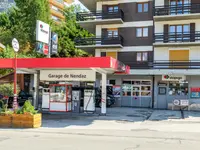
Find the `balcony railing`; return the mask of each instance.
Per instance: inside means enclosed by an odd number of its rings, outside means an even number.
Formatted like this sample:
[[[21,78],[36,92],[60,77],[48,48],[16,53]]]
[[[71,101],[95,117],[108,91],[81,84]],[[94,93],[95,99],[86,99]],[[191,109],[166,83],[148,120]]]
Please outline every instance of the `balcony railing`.
[[[77,21],[82,21],[95,20],[110,19],[115,19],[119,18],[123,20],[124,16],[124,14],[122,10],[118,10],[117,12],[104,12],[100,11],[90,12],[83,12],[77,13]]]
[[[188,14],[195,13],[200,13],[200,4],[187,4],[183,5],[172,5],[158,6],[154,7],[154,16],[172,15]]]
[[[154,43],[168,43],[183,42],[195,42],[200,41],[200,32],[198,31],[196,32],[178,32],[162,33],[158,33],[154,34]]]
[[[124,46],[123,45],[123,38],[120,36],[115,36],[113,37],[92,37],[76,38],[75,40],[75,44],[76,46],[80,46],[95,45],[118,45],[116,44]]]
[[[175,61],[163,60],[156,60],[155,62],[154,60],[153,67],[155,69],[200,69],[200,60],[193,60],[185,61],[183,60],[184,61],[181,60],[177,61],[173,60]]]

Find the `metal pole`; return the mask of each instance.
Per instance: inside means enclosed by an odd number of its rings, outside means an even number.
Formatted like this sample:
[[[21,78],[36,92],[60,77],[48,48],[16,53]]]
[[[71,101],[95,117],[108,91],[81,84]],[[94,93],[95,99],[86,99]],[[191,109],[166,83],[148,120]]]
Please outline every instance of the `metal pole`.
[[[49,28],[49,43],[48,54],[48,58],[51,58],[51,28]]]
[[[13,108],[15,111],[18,107],[17,98],[17,52],[15,52],[14,66],[14,97],[13,104]]]

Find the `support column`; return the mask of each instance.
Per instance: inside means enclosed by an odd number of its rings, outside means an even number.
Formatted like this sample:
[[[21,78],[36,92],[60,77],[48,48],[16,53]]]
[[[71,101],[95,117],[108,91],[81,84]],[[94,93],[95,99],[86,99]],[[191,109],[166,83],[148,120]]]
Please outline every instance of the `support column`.
[[[36,74],[34,74],[33,88],[34,89],[33,92],[33,105],[37,110],[38,106],[38,99],[39,89],[38,91],[39,86],[39,82],[38,77],[39,77],[38,73]]]
[[[102,115],[106,115],[106,107],[107,93],[107,74],[103,73],[102,74],[102,98],[101,109],[101,113]]]

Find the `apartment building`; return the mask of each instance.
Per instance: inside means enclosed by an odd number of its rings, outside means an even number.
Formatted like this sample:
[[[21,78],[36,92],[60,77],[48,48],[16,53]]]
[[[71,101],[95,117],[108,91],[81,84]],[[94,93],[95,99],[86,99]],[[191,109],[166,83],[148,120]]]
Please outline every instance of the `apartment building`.
[[[59,22],[63,20],[64,20],[65,16],[64,18],[63,12],[64,8],[66,5],[66,4],[70,4],[74,2],[74,0],[49,0],[50,10],[51,14],[51,18],[57,22]]]
[[[110,56],[117,59],[125,64],[130,66],[131,70],[131,75],[116,75],[108,76],[109,84],[117,85],[122,87],[122,94],[119,100],[120,106],[151,107],[152,103],[152,96],[153,76],[148,74],[148,71],[143,71],[143,74],[138,74],[136,70],[140,69],[143,70],[150,69],[149,63],[153,62],[153,0],[118,0],[112,1],[104,0],[100,1],[80,0],[90,11],[90,12],[77,13],[77,20],[80,25],[91,32],[96,36],[91,38],[86,37],[81,39],[76,39],[76,43],[77,47],[82,49],[92,54],[97,57],[104,56]]]
[[[159,68],[163,70],[161,75],[155,77],[155,87],[159,86],[155,90],[155,102],[154,104],[156,108],[167,108],[169,103],[174,99],[190,99],[190,104],[199,103],[200,94],[198,88],[200,85],[200,50],[199,52],[200,46],[200,5],[199,0],[155,0],[154,14],[154,27],[155,31],[154,38],[154,68]],[[182,82],[167,81],[163,82],[163,74],[170,74],[174,76],[177,75],[185,80]]]
[[[51,17],[54,20],[58,22],[62,21],[65,18],[63,14],[64,7],[69,5],[70,4],[71,4],[75,1],[73,0],[48,0],[49,2]],[[6,10],[12,6],[16,4],[15,3],[14,0],[0,0],[0,12],[2,12]]]
[[[121,95],[119,99],[119,105],[122,106],[145,107],[152,107],[160,109],[166,109],[171,108],[172,104],[175,99],[189,99],[190,107],[192,109],[199,109],[198,105],[200,102],[200,43],[200,5],[199,0],[102,0],[100,1],[96,0],[92,1],[88,0],[79,0],[91,11],[77,13],[77,22],[84,28],[88,30],[96,36],[92,37],[78,38],[75,41],[77,47],[82,49],[92,54],[97,57],[104,56],[110,56],[117,59],[131,67],[131,75],[113,75],[108,77],[109,81],[107,82],[110,84],[121,86]]]

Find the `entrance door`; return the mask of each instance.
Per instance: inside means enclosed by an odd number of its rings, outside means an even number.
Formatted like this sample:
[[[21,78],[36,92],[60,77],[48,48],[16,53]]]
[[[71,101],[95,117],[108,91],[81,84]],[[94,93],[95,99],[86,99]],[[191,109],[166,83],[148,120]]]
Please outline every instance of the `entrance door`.
[[[157,92],[157,108],[160,109],[167,109],[168,108],[167,99],[167,83],[158,83]]]

